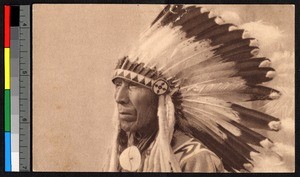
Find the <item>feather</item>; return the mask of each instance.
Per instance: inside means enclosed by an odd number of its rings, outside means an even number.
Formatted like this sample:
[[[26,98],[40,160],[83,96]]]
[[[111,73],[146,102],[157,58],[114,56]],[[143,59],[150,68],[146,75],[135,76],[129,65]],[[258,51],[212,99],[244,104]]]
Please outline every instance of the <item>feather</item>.
[[[257,58],[249,59],[239,62],[220,62],[220,58],[211,58],[211,59],[201,62],[198,64],[183,70],[176,75],[178,77],[189,77],[196,75],[200,75],[213,72],[217,72],[229,70],[238,72],[234,75],[237,76],[245,76],[250,75],[254,73],[255,74],[264,73],[263,76],[266,77],[268,72],[270,71],[274,71],[274,69],[273,68],[265,67],[260,67],[262,62],[266,61],[270,61],[269,60],[262,58]],[[220,74],[221,76],[224,74]]]
[[[183,103],[184,110],[188,109],[189,110],[193,111],[197,113],[199,113],[199,115],[203,115],[204,116],[203,119],[208,119],[205,121],[209,122],[213,122],[212,125],[213,126],[220,125],[224,127],[226,129],[230,131],[236,136],[240,136],[241,133],[239,129],[231,124],[230,123],[231,119],[215,111],[212,111],[208,109],[202,108],[192,107],[188,104],[187,103]],[[211,112],[208,112],[209,111]]]
[[[203,84],[199,84],[198,83],[194,84],[186,85],[181,88],[183,95],[188,91],[196,93],[198,93],[200,97],[201,96],[207,95],[216,96],[219,94],[224,94],[229,92],[233,92],[245,90],[247,88],[244,84],[244,83],[235,84],[229,83],[221,83]]]
[[[266,58],[262,57],[263,58],[258,58],[244,59],[240,59],[234,63],[236,63],[236,68],[238,68],[240,70],[245,70],[249,68],[260,68],[269,67],[270,65],[270,60]]]
[[[233,75],[234,76],[240,76],[245,80],[246,80],[248,84],[262,84],[260,83],[271,81],[275,76],[275,70],[272,68],[266,67],[262,68],[252,67],[254,68],[249,68],[246,70],[241,70]]]
[[[175,123],[175,110],[174,105],[170,96],[168,95],[166,95],[166,102],[167,114],[167,118],[168,122],[167,122],[169,134],[169,142],[170,144],[173,136],[173,135]]]
[[[199,130],[209,133],[208,134],[219,142],[225,142],[223,141],[227,138],[225,134],[219,130],[217,129],[216,124],[210,121],[208,121],[207,116],[202,113],[200,113],[202,119],[197,118],[200,115],[190,110],[188,109],[190,108],[185,108],[185,109],[183,112],[185,117],[189,116],[189,122],[194,123],[195,127],[196,125]],[[198,116],[196,116],[197,114]]]
[[[230,31],[227,33],[223,33],[219,35],[216,35],[210,38],[212,41],[212,45],[216,45],[229,43],[236,40],[242,39],[242,34],[243,36],[244,30],[242,29],[237,29],[239,30]]]
[[[191,75],[189,75],[189,77],[193,76],[197,76],[202,75],[208,73],[212,73],[226,71],[232,71],[232,73],[234,73],[238,70],[235,69],[235,63],[233,62],[218,62],[212,63],[211,61],[210,65],[209,65],[205,67],[198,68],[192,71],[188,72],[189,73],[194,73]],[[222,73],[221,75],[223,75]]]
[[[187,87],[191,88],[195,88],[194,85],[197,85],[197,87],[201,87],[201,86],[205,87],[206,85],[201,83],[206,83],[207,81],[216,80],[214,79],[219,79],[223,78],[224,79],[232,77],[236,74],[237,71],[233,70],[223,70],[225,71],[220,70],[222,71],[209,72],[198,74],[194,76],[190,76],[189,78],[183,78],[185,79],[183,83],[182,84],[182,89],[184,89]],[[224,87],[230,86],[230,84],[224,84]],[[219,85],[210,85],[213,87]],[[239,84],[244,84],[242,83],[236,83]],[[218,89],[217,87],[216,89]]]
[[[152,162],[153,164],[153,169],[150,170],[153,172],[159,172],[161,170],[161,166],[162,166],[160,162],[160,153],[158,145],[156,145],[154,149],[154,153],[153,155],[154,157]]]
[[[245,141],[241,141],[241,139],[240,139],[235,136],[230,132],[223,127],[221,126],[219,126],[220,130],[224,131],[225,134],[226,132],[227,137],[226,144],[230,145],[228,146],[236,150],[240,156],[244,157],[245,159],[249,160],[251,159],[250,154],[250,152],[259,152],[253,148],[245,143]]]
[[[217,141],[208,134],[206,132],[200,131],[198,130],[200,129],[195,126],[195,124],[189,124],[189,129],[191,132],[192,136],[200,140],[210,149],[214,152],[220,157],[222,157],[222,160],[224,164],[224,168],[229,171],[234,171],[234,169],[243,169],[247,171],[242,164],[246,163],[250,163],[248,160],[241,156],[237,156],[236,153],[235,149],[231,148],[224,143],[225,142],[221,143]]]
[[[170,172],[169,168],[168,170],[167,162],[165,161],[169,160],[165,157],[166,153],[167,152],[164,152],[163,148],[160,148],[159,151],[159,155],[160,165],[161,163],[160,167],[161,169],[156,172]]]
[[[156,140],[155,139],[154,144],[151,150],[149,157],[149,165],[147,170],[145,171],[151,171],[156,168],[155,165],[159,165],[155,162],[159,162],[157,160],[158,156],[157,158],[158,155],[157,154],[158,149],[157,146],[158,144]]]
[[[243,125],[242,126],[243,122],[242,120],[240,123],[233,121],[230,122],[230,123],[239,128],[241,132],[241,134],[240,139],[247,143],[257,146],[263,147],[261,146],[261,142],[267,139],[268,138],[258,133]]]
[[[233,77],[236,79],[243,78],[245,84],[252,84],[250,85],[258,84],[269,81],[273,79],[274,75],[273,73],[274,69],[265,67],[261,68],[255,67],[250,66],[259,66],[261,62],[265,61],[267,60],[263,60],[259,59],[257,60],[244,62],[240,64],[236,64],[233,62],[229,62],[213,64],[210,64],[209,67],[203,67],[202,69],[192,70],[188,71],[184,70],[185,76],[180,73],[177,76],[183,78],[182,86],[188,85],[194,83],[206,83],[213,80],[215,81],[219,81],[220,83],[224,83],[224,81],[221,81],[229,77]],[[242,81],[237,80],[237,83]],[[188,79],[188,82],[184,81]]]
[[[232,41],[227,43],[227,45],[223,45],[216,49],[218,53],[227,53],[238,50],[239,49],[249,48],[252,46],[249,46],[251,38],[250,40],[250,38],[248,39],[241,39]]]
[[[220,57],[222,57],[224,61],[235,61],[240,62],[241,60],[245,60],[249,59],[254,58],[254,56],[251,52],[251,50],[249,51],[250,50],[245,50],[239,53],[234,53],[226,55],[220,55]]]
[[[273,127],[269,127],[269,123],[272,122],[278,122],[279,120],[279,119],[269,115],[241,106],[236,104],[232,104],[231,108],[237,112],[242,121],[248,124],[252,125],[254,124],[256,128],[262,128],[270,130],[275,130],[271,128]]]
[[[172,5],[166,5],[166,6],[158,15],[153,21],[151,24],[151,26],[152,26],[162,18],[169,10],[171,6]]]
[[[236,149],[236,151],[238,151],[240,156],[244,156],[246,159],[250,159],[250,152],[257,152],[256,150],[252,148],[248,145],[242,142],[234,135],[227,130],[222,126],[218,124],[218,120],[217,122],[216,120],[217,124],[214,126],[217,126],[219,130],[226,134],[226,139],[224,139],[224,143],[228,145],[230,147]],[[218,119],[218,117],[210,117],[213,119]],[[208,129],[202,129],[202,131],[206,131]],[[213,136],[211,136],[215,139],[217,139],[215,136],[217,135]],[[201,117],[201,115],[198,114],[198,117]],[[212,128],[209,128],[209,130],[212,130]],[[194,124],[197,125],[199,124]],[[231,130],[232,132],[232,127]],[[201,138],[200,140],[202,140]]]
[[[251,57],[256,56],[258,54],[259,48],[257,47],[241,46],[243,47],[236,48],[232,50],[228,51],[218,51],[218,49],[215,50],[217,51],[215,51],[217,55],[219,55],[224,58],[227,57],[229,57],[242,54],[244,53],[248,53],[251,54]]]
[[[204,32],[208,29],[213,27],[219,24],[216,23],[216,21],[217,17],[216,17],[209,19],[204,15],[201,15],[201,17],[196,19],[194,19],[193,23],[192,21],[192,25],[188,25],[188,28],[184,30],[186,33],[186,37],[188,38],[199,35]],[[197,38],[196,37],[194,41],[196,41],[199,39]]]
[[[193,83],[189,83],[191,87],[192,85],[196,86],[197,84],[199,85],[216,84],[224,84],[222,83],[226,84],[223,86],[228,85],[233,85],[231,86],[238,85],[246,85],[246,84],[245,80],[240,77],[223,77],[219,76],[221,77],[217,77],[205,80],[206,81],[202,81],[197,83],[198,82]],[[182,84],[183,86],[188,85],[186,79],[182,81]]]
[[[234,97],[236,94],[239,101],[244,101],[265,100],[269,100],[278,99],[280,96],[280,92],[276,90],[267,87],[261,86],[256,86],[244,85],[244,83],[238,83],[234,84],[230,83],[214,83],[210,84],[194,84],[185,86],[181,88],[182,94],[184,96],[209,96],[225,100],[233,100],[227,97],[230,96]]]
[[[174,26],[181,26],[181,30],[183,31],[187,31],[190,26],[189,24],[191,24],[196,21],[201,21],[201,17],[208,17],[208,13],[203,13],[201,12],[201,8],[197,7],[188,7],[186,8],[186,12],[183,16],[182,15],[178,21],[177,19],[174,23]]]
[[[179,78],[183,78],[188,77],[195,74],[192,72],[197,72],[198,70],[202,71],[201,70],[208,67],[213,67],[215,65],[219,64],[222,60],[223,59],[217,56],[215,56],[203,61],[199,60],[196,64],[189,67],[179,70],[175,76],[175,77]]]
[[[228,33],[230,28],[232,28],[233,24],[226,24],[222,25],[218,25],[212,26],[212,27],[207,29],[202,33],[197,35],[196,38],[197,40],[206,39],[211,39],[212,41],[212,37],[222,35]]]
[[[197,113],[204,112],[209,115],[208,117],[213,121],[214,121],[225,129],[233,134],[234,136],[239,137],[245,142],[250,143],[257,146],[261,146],[260,142],[266,139],[268,139],[267,138],[244,126],[240,124],[233,118],[231,118],[235,113],[228,114],[228,112],[235,112],[229,108],[227,106],[225,110],[223,105],[221,108],[223,109],[218,110],[218,108],[220,109],[220,106],[212,106],[207,104],[206,103],[204,107],[202,102],[202,106],[192,106],[192,104],[188,104],[184,102],[183,106],[185,110],[187,104],[190,109],[193,109],[197,111]]]
[[[246,163],[251,163],[251,162],[243,157],[236,154],[236,149],[229,146],[221,139],[219,139],[219,140],[214,137],[216,136],[209,128],[207,132],[206,129],[205,129],[198,127],[199,123],[193,121],[194,119],[193,120],[188,122],[184,119],[180,119],[180,124],[179,122],[180,129],[181,129],[185,132],[190,134],[194,137],[198,139],[202,142],[211,150],[216,153],[217,156],[221,157],[224,164],[225,169],[229,171],[236,171],[233,169],[243,169],[247,171],[249,171],[248,170],[244,168],[243,164]]]
[[[158,111],[157,115],[158,115],[159,124],[158,141],[160,145],[159,148],[160,160],[162,171],[165,172],[170,171],[170,169],[168,167],[169,164],[166,164],[169,159],[170,152],[168,151],[170,146],[169,143],[170,141],[168,140],[169,136],[169,132],[168,124],[166,116],[166,100],[164,95],[160,95],[162,96],[159,96],[159,104]]]
[[[174,23],[175,20],[179,18],[182,14],[186,12],[186,10],[182,8],[184,6],[182,5],[174,5],[170,7],[168,12],[164,15],[164,17],[161,21],[161,25],[163,26],[168,25]]]
[[[183,63],[186,67],[184,68],[192,66],[199,62],[204,61],[208,59],[213,56],[213,52],[211,51],[216,47],[211,47],[209,43],[209,41],[200,41],[197,43],[189,44],[189,41],[185,41],[175,48],[171,55],[172,59],[168,64],[163,67],[165,68],[169,68],[164,70],[163,74],[167,73],[171,69],[175,70],[179,68],[173,68],[176,66],[180,67]],[[178,59],[180,59],[179,61],[178,63]]]
[[[207,111],[207,110],[218,113],[223,115],[218,118],[225,118],[226,121],[230,121],[232,120],[237,122],[241,121],[240,120],[237,114],[234,110],[231,109],[231,104],[215,98],[209,97],[201,97],[197,99],[189,99],[187,98],[183,99],[183,104],[187,104],[191,107],[193,107],[205,110]]]

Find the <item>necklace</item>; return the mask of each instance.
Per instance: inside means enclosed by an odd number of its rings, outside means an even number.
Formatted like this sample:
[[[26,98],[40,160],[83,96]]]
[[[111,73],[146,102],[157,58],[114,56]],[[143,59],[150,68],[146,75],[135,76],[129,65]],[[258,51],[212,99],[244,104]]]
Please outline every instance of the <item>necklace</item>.
[[[149,146],[154,139],[157,132],[157,130],[155,131],[153,131],[151,135],[149,137],[145,138],[139,138],[139,141],[135,144],[137,144],[137,146],[133,145],[130,146],[125,149],[120,155],[119,161],[121,166],[123,169],[131,172],[136,171],[140,168],[142,162],[141,161],[141,152],[144,152]]]
[[[136,171],[137,171],[140,166],[141,162],[141,155],[139,149],[135,146],[130,146],[123,151],[120,156],[120,164],[122,168],[126,170],[131,172]]]

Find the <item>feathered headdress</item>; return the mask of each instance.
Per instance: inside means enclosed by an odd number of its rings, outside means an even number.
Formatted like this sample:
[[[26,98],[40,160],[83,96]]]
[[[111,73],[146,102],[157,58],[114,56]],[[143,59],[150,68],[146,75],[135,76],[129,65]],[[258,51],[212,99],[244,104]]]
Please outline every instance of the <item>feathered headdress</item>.
[[[153,90],[159,97],[158,117],[159,121],[159,133],[154,147],[162,145],[160,160],[161,167],[155,170],[168,171],[180,171],[174,159],[170,145],[174,126],[198,139],[202,142],[221,159],[226,170],[233,172],[244,170],[248,171],[252,163],[252,155],[272,146],[272,141],[255,130],[260,129],[274,131],[278,131],[280,127],[279,119],[246,107],[244,103],[259,100],[272,100],[280,97],[280,93],[276,90],[260,85],[273,79],[275,72],[270,66],[270,60],[262,57],[256,57],[259,50],[256,39],[250,37],[247,32],[232,24],[227,24],[219,17],[215,16],[204,8],[192,6],[172,5],[167,5],[151,24],[150,28],[142,34],[137,44],[129,54],[118,62],[113,78],[123,78]],[[114,169],[115,165],[111,164],[110,170]],[[117,156],[112,154],[112,159]]]

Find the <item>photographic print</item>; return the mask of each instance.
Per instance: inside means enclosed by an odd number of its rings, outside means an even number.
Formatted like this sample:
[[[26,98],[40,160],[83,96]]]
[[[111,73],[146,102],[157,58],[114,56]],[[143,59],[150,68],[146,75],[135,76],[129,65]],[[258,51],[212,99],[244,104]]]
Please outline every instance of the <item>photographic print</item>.
[[[32,146],[33,171],[80,172],[179,172],[187,173],[286,172],[295,172],[295,58],[294,54],[295,36],[295,9],[293,5],[220,5],[157,4],[153,5],[119,4],[33,4],[32,9],[32,94],[33,148]]]

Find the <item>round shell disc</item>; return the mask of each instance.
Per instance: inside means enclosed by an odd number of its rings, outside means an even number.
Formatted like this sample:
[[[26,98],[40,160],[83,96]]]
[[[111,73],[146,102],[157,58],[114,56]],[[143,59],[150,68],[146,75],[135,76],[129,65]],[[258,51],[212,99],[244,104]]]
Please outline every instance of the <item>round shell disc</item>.
[[[153,92],[158,95],[162,95],[166,93],[167,93],[168,89],[169,91],[169,86],[168,82],[162,79],[159,79],[155,81],[152,87]]]
[[[123,151],[120,156],[120,164],[122,168],[128,171],[137,171],[139,169],[141,162],[141,155],[138,148],[135,146],[130,146]]]

